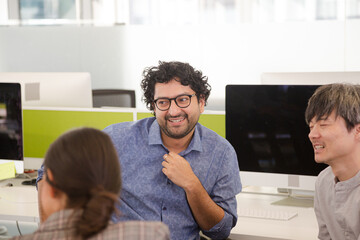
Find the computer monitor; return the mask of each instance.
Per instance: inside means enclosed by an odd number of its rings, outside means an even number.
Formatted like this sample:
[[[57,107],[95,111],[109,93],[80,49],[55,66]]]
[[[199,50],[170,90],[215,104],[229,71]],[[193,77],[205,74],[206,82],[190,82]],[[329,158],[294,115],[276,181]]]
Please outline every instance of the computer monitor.
[[[314,191],[316,176],[327,166],[315,163],[313,149],[308,137],[309,129],[305,121],[304,115],[308,100],[318,86],[314,85],[226,85],[226,138],[234,147],[238,157],[241,178],[244,185],[257,186],[268,186],[282,188]]]
[[[14,162],[15,164],[16,173],[24,173],[23,158],[23,134],[22,113],[21,92],[21,88],[20,84],[16,83],[0,83],[0,164],[8,162]]]
[[[52,109],[61,108],[92,108],[92,87],[90,74],[86,72],[0,72],[0,83],[3,82],[20,83],[21,87],[22,107],[25,109],[40,108],[48,108]],[[24,169],[39,169],[44,159],[40,158],[34,158],[30,156],[26,156],[24,159]]]
[[[92,108],[92,87],[90,74],[86,72],[0,72],[0,82],[16,82],[21,84],[22,88],[22,103],[23,107],[65,107],[88,108]]]

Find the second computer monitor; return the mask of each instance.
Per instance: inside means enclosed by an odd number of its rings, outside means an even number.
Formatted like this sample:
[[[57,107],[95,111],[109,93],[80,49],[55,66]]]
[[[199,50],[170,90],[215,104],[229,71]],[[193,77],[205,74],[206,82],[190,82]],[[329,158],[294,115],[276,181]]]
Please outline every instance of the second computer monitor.
[[[314,155],[312,146],[308,138],[309,128],[305,121],[305,111],[308,99],[310,98],[318,86],[310,85],[228,85],[226,88],[226,137],[235,149],[237,154],[243,182],[246,185],[272,186],[282,188],[288,188],[308,190],[314,190],[314,184],[315,178],[325,166],[314,162]]]
[[[90,74],[86,72],[2,72],[0,75],[0,82],[11,82],[20,83],[22,88],[22,99],[23,107],[61,107],[92,108],[92,87]]]

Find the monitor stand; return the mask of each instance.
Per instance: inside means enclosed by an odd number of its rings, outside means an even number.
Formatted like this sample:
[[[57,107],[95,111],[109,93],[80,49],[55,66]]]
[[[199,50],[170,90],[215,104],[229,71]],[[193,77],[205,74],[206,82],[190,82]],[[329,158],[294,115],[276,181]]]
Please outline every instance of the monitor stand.
[[[282,188],[270,187],[248,186],[244,186],[243,191],[243,192],[257,194],[273,195],[284,196],[285,198],[281,200],[277,201],[271,203],[271,205],[282,206],[297,207],[308,208],[312,208],[314,204],[314,191],[302,190]]]
[[[284,206],[295,207],[310,208],[314,207],[314,203],[313,199],[305,199],[295,198],[290,196],[284,199],[274,202],[271,203],[271,205]]]
[[[277,191],[280,193],[284,194],[284,193],[288,195],[288,197],[278,201],[271,203],[273,205],[286,206],[293,207],[297,207],[310,208],[314,206],[314,192],[312,191],[299,190],[282,188],[278,188]]]

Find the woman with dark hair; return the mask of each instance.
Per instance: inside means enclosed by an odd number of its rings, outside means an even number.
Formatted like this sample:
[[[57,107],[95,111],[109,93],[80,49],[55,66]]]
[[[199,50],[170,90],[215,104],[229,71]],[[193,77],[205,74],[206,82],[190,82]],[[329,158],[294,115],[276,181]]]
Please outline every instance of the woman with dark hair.
[[[166,225],[159,222],[149,222],[131,221],[114,224],[110,223],[111,216],[115,213],[121,186],[121,172],[117,153],[109,136],[102,131],[90,128],[80,128],[68,132],[59,137],[50,147],[45,157],[44,164],[44,180],[42,186],[39,190],[39,209],[42,220],[38,230],[31,235],[19,236],[13,239],[160,239],[158,240],[169,239],[169,231]]]

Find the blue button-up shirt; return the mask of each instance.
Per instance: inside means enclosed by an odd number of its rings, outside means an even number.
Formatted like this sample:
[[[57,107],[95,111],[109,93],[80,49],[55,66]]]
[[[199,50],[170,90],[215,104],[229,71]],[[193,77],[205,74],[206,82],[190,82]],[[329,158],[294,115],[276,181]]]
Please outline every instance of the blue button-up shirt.
[[[157,120],[153,117],[133,122],[121,123],[109,126],[104,131],[110,135],[118,152],[122,169],[122,175],[123,183],[120,209],[122,214],[121,218],[115,220],[155,220],[164,222],[170,227],[171,239],[198,239],[200,229],[193,216],[184,190],[171,182],[162,172],[163,155],[168,152],[167,148],[163,145],[159,126]],[[214,239],[226,238],[229,234],[232,227],[236,224],[237,218],[236,209],[237,205],[235,195],[241,191],[241,187],[237,157],[233,147],[222,137],[198,123],[195,129],[194,135],[187,149],[179,154],[189,162],[194,172],[214,202],[224,209],[226,215],[218,224],[208,231],[203,231],[204,234]]]
[[[111,136],[118,153],[122,170],[122,189],[119,208],[121,213],[120,217],[113,217],[113,221],[143,220],[161,221],[168,225],[173,240],[198,239],[200,229],[193,216],[184,190],[171,182],[162,172],[163,155],[169,151],[162,143],[160,129],[157,120],[153,117],[137,121],[114,124],[103,130]],[[222,220],[211,229],[202,233],[213,239],[225,239],[237,222],[237,205],[235,196],[241,191],[241,185],[237,158],[233,147],[222,137],[198,123],[195,128],[194,135],[187,149],[179,154],[189,162],[194,172],[213,201],[224,209],[225,214]]]

